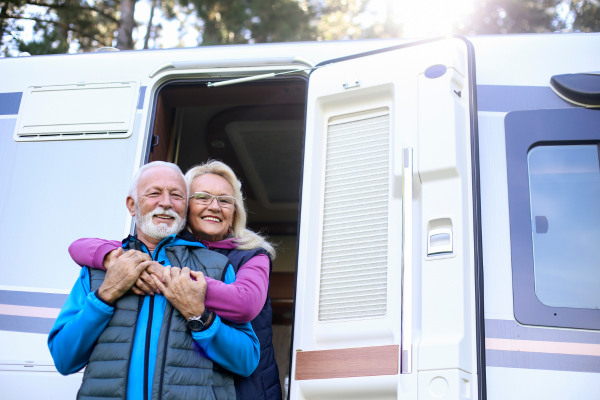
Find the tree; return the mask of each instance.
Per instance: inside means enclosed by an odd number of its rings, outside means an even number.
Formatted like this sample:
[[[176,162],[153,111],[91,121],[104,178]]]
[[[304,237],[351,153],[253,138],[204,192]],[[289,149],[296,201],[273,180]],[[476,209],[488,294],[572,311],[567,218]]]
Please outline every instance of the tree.
[[[134,16],[136,0],[120,0],[120,18],[117,31],[117,48],[121,50],[131,50],[134,48],[133,37],[133,30],[136,26],[136,24]]]
[[[560,20],[557,13],[557,7],[562,0],[479,0],[474,5],[474,12],[456,25],[456,32],[469,35],[484,34],[532,33],[554,32],[564,27],[564,21]]]
[[[582,1],[576,0],[571,2],[571,9],[574,15],[574,19],[572,28],[574,31],[591,32],[600,32],[600,2],[597,0],[584,0]]]
[[[368,0],[325,0],[317,7],[316,15],[317,23],[316,27],[318,36],[318,40],[333,40],[358,39],[363,37],[363,33],[360,24],[356,19],[359,15],[365,11]]]
[[[133,49],[132,31],[135,26],[133,15],[136,0],[98,0],[91,2],[84,0],[8,0],[0,5],[0,36],[5,44],[10,41],[21,51],[26,51],[32,54],[44,54],[66,52],[74,40],[82,51],[90,51],[98,47],[111,46],[117,31],[117,47],[121,49]],[[16,23],[21,20],[35,21],[34,32],[36,37],[29,43],[25,43],[20,36],[21,28]],[[120,18],[117,12],[120,8]]]
[[[259,43],[310,40],[315,38],[315,27],[312,21],[314,14],[312,7],[294,0],[180,0],[180,5],[194,9],[202,23],[201,29],[202,33],[199,42],[203,45],[240,44],[247,43]]]

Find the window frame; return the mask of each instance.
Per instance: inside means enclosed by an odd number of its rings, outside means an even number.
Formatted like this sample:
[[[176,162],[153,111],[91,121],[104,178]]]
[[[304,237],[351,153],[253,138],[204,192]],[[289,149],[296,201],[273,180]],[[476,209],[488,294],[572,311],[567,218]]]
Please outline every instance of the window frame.
[[[535,147],[553,145],[579,145],[592,144],[600,146],[600,111],[589,110],[581,108],[574,109],[517,111],[508,113],[505,118],[505,130],[511,249],[514,316],[520,324],[568,328],[600,330],[600,309],[590,309],[547,306],[538,299],[535,292],[535,284],[529,179],[527,158],[529,151]]]

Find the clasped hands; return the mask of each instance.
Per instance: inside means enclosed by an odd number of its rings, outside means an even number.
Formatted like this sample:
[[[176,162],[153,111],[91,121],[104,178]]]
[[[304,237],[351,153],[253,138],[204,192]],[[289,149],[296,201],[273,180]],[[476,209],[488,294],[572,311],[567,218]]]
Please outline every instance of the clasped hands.
[[[110,303],[115,302],[130,290],[139,295],[162,293],[172,305],[187,319],[192,316],[199,316],[203,314],[207,285],[203,272],[193,271],[186,267],[182,269],[176,267],[164,266],[152,260],[148,254],[133,250],[125,252],[120,248],[107,254],[104,261],[104,266],[107,271],[104,281],[98,291],[98,295],[104,300]]]

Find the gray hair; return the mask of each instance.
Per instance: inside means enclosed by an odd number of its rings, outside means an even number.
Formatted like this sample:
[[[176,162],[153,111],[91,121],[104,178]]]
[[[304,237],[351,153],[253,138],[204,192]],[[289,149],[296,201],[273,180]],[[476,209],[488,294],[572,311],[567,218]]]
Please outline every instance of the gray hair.
[[[173,163],[160,161],[155,161],[144,165],[136,172],[133,178],[129,189],[128,196],[132,197],[137,205],[138,199],[137,194],[139,180],[144,171],[152,168],[159,167],[167,167],[175,170],[183,179],[185,183],[186,179],[185,176],[177,165]],[[189,196],[189,189],[187,184],[186,187],[186,203]]]
[[[186,176],[188,191],[191,191],[191,185],[194,179],[205,174],[212,174],[220,176],[226,180],[234,189],[235,204],[234,213],[231,230],[231,233],[235,240],[238,249],[243,250],[251,250],[261,247],[266,250],[273,260],[276,254],[273,244],[269,243],[263,236],[246,228],[247,214],[241,188],[241,184],[234,172],[229,166],[222,162],[214,160],[209,160],[205,163],[194,167],[187,171]]]

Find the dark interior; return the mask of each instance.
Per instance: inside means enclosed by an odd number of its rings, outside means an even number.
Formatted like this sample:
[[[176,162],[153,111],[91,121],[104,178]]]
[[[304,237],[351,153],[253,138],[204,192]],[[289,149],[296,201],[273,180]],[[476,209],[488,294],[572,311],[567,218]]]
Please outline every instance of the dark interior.
[[[271,242],[277,245],[277,257],[274,261],[270,287],[273,312],[273,339],[282,387],[288,374],[294,287],[299,200],[302,166],[306,81],[300,78],[278,80],[266,80],[220,87],[207,87],[205,83],[171,83],[160,90],[156,103],[152,145],[148,161],[164,160],[177,163],[184,171],[209,159],[221,160],[232,167],[241,181],[248,211],[248,228],[266,234]]]

